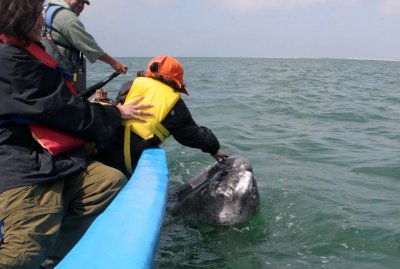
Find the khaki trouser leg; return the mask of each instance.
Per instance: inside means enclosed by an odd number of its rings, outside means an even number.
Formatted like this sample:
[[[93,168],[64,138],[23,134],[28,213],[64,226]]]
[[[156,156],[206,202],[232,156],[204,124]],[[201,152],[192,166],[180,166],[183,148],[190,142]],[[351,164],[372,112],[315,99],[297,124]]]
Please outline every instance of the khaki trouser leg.
[[[83,235],[98,215],[103,212],[121,189],[127,182],[126,178],[119,170],[106,166],[99,162],[92,162],[84,173],[72,180],[65,180],[65,186],[63,194],[64,198],[64,202],[67,207],[67,211],[61,227],[60,233],[58,237],[54,251],[43,264],[44,267],[53,268],[71,249]]]
[[[45,258],[49,255],[48,250],[52,249],[57,237],[62,218],[62,209],[61,200],[63,185],[64,181],[59,181],[51,183],[17,188],[0,193],[0,219],[4,221],[3,233],[4,235],[3,241],[0,245],[0,269],[37,269]]]

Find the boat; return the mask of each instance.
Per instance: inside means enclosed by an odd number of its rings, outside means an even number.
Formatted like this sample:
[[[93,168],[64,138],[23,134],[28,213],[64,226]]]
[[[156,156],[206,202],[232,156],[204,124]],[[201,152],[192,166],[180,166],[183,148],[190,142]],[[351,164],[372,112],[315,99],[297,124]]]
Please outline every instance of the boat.
[[[60,269],[73,269],[77,268],[94,269],[107,269],[112,268],[125,269],[148,269],[152,268],[158,244],[168,197],[168,172],[166,154],[164,149],[158,148],[156,149],[148,149],[143,152],[136,169],[126,186],[122,189],[109,206],[92,224],[86,233],[68,254],[55,268]]]
[[[79,268],[92,269],[126,268],[145,269],[152,268],[163,221],[168,195],[168,172],[165,149],[148,149],[143,152],[136,169],[128,183],[120,192],[106,210],[96,219],[82,238],[60,263],[55,268],[60,269],[72,269]]]

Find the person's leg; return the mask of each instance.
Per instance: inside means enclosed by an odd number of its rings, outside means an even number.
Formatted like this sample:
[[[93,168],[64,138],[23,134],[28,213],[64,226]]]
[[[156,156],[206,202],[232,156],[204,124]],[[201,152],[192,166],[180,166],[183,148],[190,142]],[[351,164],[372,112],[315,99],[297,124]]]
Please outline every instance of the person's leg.
[[[126,183],[127,179],[120,171],[95,161],[90,164],[85,172],[74,178],[65,180],[64,197],[64,201],[65,205],[68,209],[64,218],[54,251],[42,265],[46,268],[52,268],[60,262],[62,258],[66,255],[83,235],[97,216],[103,212]]]
[[[17,188],[0,193],[0,218],[4,223],[3,231],[4,237],[0,245],[0,269],[37,269],[45,259],[53,248],[60,228],[62,217],[62,199],[63,179],[54,183],[44,184]]]

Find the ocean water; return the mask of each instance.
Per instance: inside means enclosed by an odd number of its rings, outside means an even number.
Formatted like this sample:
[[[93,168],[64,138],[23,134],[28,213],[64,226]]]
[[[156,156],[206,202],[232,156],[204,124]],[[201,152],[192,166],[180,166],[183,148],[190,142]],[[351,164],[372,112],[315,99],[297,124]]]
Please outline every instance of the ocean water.
[[[228,227],[196,226],[185,223],[179,218],[166,217],[156,257],[155,268],[255,268],[380,268],[400,268],[400,62],[359,60],[314,59],[252,59],[230,58],[180,58],[186,69],[185,78],[190,97],[183,97],[197,123],[212,129],[219,139],[223,150],[232,155],[243,155],[252,162],[260,193],[261,207],[257,215],[245,223]],[[195,149],[183,147],[170,138],[164,145],[167,152],[171,186],[178,186],[188,181],[214,161],[211,156]],[[135,72],[145,68],[150,58],[121,58],[130,68],[129,74],[117,77],[105,87],[114,97],[121,83],[134,77]],[[112,71],[107,65],[96,64],[89,67],[89,84],[108,76]]]

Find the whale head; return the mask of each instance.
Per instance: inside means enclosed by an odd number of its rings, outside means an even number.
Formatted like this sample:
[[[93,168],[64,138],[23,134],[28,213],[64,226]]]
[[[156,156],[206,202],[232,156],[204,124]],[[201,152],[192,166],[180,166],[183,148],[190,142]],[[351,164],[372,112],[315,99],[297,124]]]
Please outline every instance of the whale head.
[[[215,225],[231,225],[243,222],[247,220],[256,213],[259,207],[259,194],[256,181],[253,174],[253,169],[251,164],[246,158],[238,156],[232,156],[220,162],[213,164],[183,186],[177,189],[173,194],[173,203],[169,210],[174,216],[179,215],[190,221],[195,221]]]

